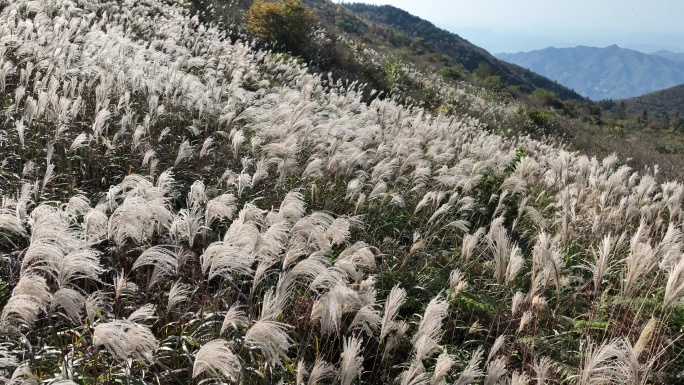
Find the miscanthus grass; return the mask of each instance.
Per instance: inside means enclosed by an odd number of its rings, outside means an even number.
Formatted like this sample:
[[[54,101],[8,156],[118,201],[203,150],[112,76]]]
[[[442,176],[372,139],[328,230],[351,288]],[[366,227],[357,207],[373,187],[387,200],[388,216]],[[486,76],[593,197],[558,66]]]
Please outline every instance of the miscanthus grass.
[[[0,377],[6,383],[315,384],[399,383],[406,384],[546,384],[675,383],[681,375],[684,279],[681,182],[657,182],[657,168],[637,173],[614,157],[595,159],[526,137],[503,138],[490,126],[516,114],[468,89],[444,89],[469,103],[453,107],[454,114],[436,114],[402,102],[400,94],[363,102],[364,85],[311,72],[306,66],[279,54],[255,49],[247,38],[203,24],[181,4],[164,1],[0,0],[0,307]],[[405,67],[406,72],[428,86],[435,80]]]

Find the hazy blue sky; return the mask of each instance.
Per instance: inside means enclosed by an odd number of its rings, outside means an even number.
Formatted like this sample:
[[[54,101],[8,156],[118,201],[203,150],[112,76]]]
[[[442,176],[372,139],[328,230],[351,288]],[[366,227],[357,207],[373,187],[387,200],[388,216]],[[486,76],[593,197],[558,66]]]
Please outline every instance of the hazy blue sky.
[[[613,44],[645,51],[664,49],[684,51],[684,1],[675,0],[501,0],[365,0],[360,2],[376,4],[390,4],[426,19],[443,28],[453,31],[493,52],[526,50],[543,48],[550,45],[563,46],[586,45],[604,46]]]

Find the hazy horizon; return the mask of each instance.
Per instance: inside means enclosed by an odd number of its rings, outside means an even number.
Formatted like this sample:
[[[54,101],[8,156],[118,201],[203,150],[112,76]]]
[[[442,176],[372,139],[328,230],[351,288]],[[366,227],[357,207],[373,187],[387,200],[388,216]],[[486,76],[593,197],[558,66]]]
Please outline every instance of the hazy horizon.
[[[648,53],[663,49],[678,52],[684,52],[684,24],[679,19],[684,10],[684,2],[675,4],[668,0],[655,0],[649,3],[633,0],[606,0],[598,3],[587,0],[578,0],[571,2],[548,2],[544,0],[521,0],[514,2],[499,0],[481,0],[476,2],[460,0],[423,0],[419,3],[414,0],[366,0],[357,2],[392,5],[425,19],[442,28],[457,34],[492,53],[529,51],[554,46],[560,48],[580,45],[602,47],[614,44]]]

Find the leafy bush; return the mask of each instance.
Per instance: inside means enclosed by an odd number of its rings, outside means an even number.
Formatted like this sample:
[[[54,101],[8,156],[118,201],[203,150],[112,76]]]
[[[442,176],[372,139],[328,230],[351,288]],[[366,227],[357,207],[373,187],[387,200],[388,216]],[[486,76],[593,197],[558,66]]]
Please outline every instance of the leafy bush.
[[[271,2],[264,0],[255,0],[247,14],[247,29],[254,36],[268,42],[274,42],[283,45],[287,49],[297,53],[301,52],[303,48],[310,40],[318,21],[313,11],[299,0],[280,0]]]
[[[457,80],[461,79],[464,75],[462,71],[458,68],[452,67],[442,67],[439,72],[442,77],[453,80]]]

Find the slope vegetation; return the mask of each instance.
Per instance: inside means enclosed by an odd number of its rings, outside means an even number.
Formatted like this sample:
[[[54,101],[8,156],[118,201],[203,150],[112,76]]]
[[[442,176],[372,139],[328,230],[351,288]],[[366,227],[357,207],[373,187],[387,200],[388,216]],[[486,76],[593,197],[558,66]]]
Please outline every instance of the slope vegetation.
[[[3,120],[0,135],[0,380],[13,384],[228,383],[251,384],[509,383],[522,384],[675,383],[684,363],[679,339],[684,325],[683,184],[657,183],[652,173],[637,174],[613,157],[595,159],[526,137],[504,137],[488,131],[479,119],[501,119],[516,113],[460,87],[454,94],[471,103],[438,113],[377,98],[366,104],[357,85],[313,73],[296,59],[261,49],[202,23],[177,1],[18,0],[0,3],[0,85]]]
[[[536,89],[542,88],[554,92],[562,99],[580,100],[584,99],[575,92],[545,77],[516,65],[511,64],[496,58],[483,49],[474,45],[457,35],[437,27],[428,21],[424,20],[398,8],[388,5],[379,6],[360,3],[344,3],[343,6],[358,15],[372,22],[390,29],[386,34],[389,42],[395,41],[399,45],[418,45],[425,44],[428,50],[438,53],[447,57],[469,72],[481,71],[485,75],[498,75],[505,84],[512,86],[516,86],[529,93]],[[396,34],[408,36],[409,44],[402,43]],[[377,31],[365,36],[378,36]]]
[[[626,113],[631,116],[637,116],[642,115],[644,110],[653,119],[663,122],[667,119],[671,121],[684,116],[684,85],[681,85],[633,98],[620,101],[617,102],[619,107],[620,102],[624,102]]]

